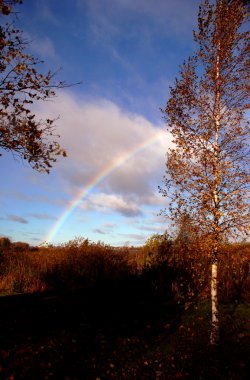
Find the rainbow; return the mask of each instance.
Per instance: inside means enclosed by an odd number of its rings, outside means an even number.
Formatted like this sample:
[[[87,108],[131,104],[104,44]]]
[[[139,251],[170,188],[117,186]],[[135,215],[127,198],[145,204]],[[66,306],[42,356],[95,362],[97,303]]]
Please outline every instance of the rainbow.
[[[51,229],[47,235],[45,239],[45,243],[50,243],[54,238],[62,226],[71,214],[77,207],[81,202],[93,189],[95,187],[107,177],[137,154],[154,144],[161,139],[163,135],[162,131],[141,142],[122,155],[117,157],[113,160],[106,166],[88,183],[83,187],[69,203],[68,205]]]

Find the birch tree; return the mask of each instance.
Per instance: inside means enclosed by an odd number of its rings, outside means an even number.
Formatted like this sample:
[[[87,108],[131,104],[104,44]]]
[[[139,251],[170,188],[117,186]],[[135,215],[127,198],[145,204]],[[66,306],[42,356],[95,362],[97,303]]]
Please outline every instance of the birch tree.
[[[250,176],[249,171],[250,153],[249,144],[250,140],[249,123],[246,112],[249,105],[249,49],[249,36],[246,23],[248,19],[247,9],[242,0],[218,0],[214,1],[204,0],[199,7],[197,32],[193,32],[198,51],[181,66],[179,75],[170,91],[170,97],[163,112],[168,126],[173,136],[174,148],[169,150],[167,154],[166,171],[162,193],[171,200],[169,210],[164,213],[174,221],[180,220],[184,214],[189,216],[208,244],[211,267],[211,301],[212,305],[211,344],[217,344],[219,337],[218,290],[218,265],[220,244],[224,238],[241,238],[249,232],[250,213],[249,202]]]

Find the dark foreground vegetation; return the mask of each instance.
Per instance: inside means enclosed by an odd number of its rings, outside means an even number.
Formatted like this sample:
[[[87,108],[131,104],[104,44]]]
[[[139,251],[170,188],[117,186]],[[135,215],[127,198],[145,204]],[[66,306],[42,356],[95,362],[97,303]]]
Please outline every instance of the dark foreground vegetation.
[[[10,243],[8,239],[0,239],[0,346],[0,379],[60,379],[64,380],[83,379],[95,380],[100,379],[246,379],[249,372],[250,322],[249,294],[250,288],[249,268],[250,248],[249,243],[233,244],[226,243],[221,246],[220,258],[220,304],[221,330],[220,345],[214,348],[209,345],[210,322],[209,281],[209,258],[202,243],[180,239],[170,240],[167,235],[155,235],[142,248],[113,248],[99,243],[95,244],[80,238],[60,247],[32,248],[23,243]]]

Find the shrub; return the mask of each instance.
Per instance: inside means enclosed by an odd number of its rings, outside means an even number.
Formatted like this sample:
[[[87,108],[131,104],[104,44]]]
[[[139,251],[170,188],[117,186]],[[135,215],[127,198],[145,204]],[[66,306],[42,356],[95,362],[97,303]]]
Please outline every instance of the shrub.
[[[118,252],[112,247],[100,243],[92,243],[86,239],[77,239],[62,246],[56,248],[61,259],[51,265],[47,272],[45,274],[45,280],[51,288],[59,290],[75,290],[83,288],[103,285],[105,283],[112,283],[121,281],[129,272],[129,266],[127,260],[120,251]]]
[[[40,276],[40,272],[39,268],[33,261],[27,252],[20,252],[10,251],[4,253],[1,264],[0,269],[1,276],[0,279],[0,292],[7,293],[21,293],[38,291],[43,290],[44,287],[41,281]]]
[[[5,237],[0,237],[0,251],[2,251],[6,249],[9,249],[10,245],[11,247],[11,242],[9,238]]]
[[[111,247],[100,242],[94,244],[87,239],[78,238],[60,246],[40,247],[32,250],[26,243],[11,243],[8,238],[1,238],[0,271],[0,293],[31,292],[48,290],[69,292],[93,288],[109,292],[128,294],[146,297],[153,296],[166,300],[171,298],[185,307],[202,299],[208,298],[210,291],[209,280],[210,276],[209,263],[210,259],[206,252],[206,242],[200,239],[184,241],[180,239],[172,240],[165,234],[163,235],[155,235],[147,241],[144,247],[134,249],[124,248],[125,249]],[[234,244],[221,244],[219,273],[220,289],[220,296],[224,302],[244,302],[249,300],[250,286],[249,266],[250,258],[250,243]]]
[[[240,243],[236,244],[224,244],[221,248],[221,253],[220,251],[221,259],[219,269],[220,278],[219,279],[220,292],[222,301],[226,302],[232,301],[238,303],[246,301],[249,302],[250,298],[250,243]]]

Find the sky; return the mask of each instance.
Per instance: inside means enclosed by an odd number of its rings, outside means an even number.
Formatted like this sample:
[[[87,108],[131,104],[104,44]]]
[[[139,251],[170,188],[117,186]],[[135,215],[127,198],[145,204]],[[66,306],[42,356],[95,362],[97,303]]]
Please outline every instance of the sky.
[[[59,70],[56,78],[71,84],[82,82],[77,85],[57,91],[57,96],[52,101],[39,103],[34,106],[38,118],[57,118],[56,131],[60,136],[60,143],[67,151],[69,157],[60,159],[54,165],[50,174],[39,173],[10,153],[1,150],[0,165],[1,176],[0,197],[0,236],[7,236],[13,241],[24,241],[36,246],[43,243],[60,244],[78,237],[87,238],[94,242],[100,241],[114,246],[136,246],[144,244],[149,237],[156,233],[162,233],[169,228],[167,220],[160,214],[161,210],[168,207],[168,200],[159,194],[158,186],[163,186],[166,153],[171,146],[171,136],[165,123],[160,108],[164,108],[169,96],[169,89],[178,73],[180,65],[194,52],[193,31],[196,27],[199,0],[24,0],[23,4],[15,8],[19,13],[15,22],[30,42],[28,48],[31,54],[44,61],[42,72]]]

